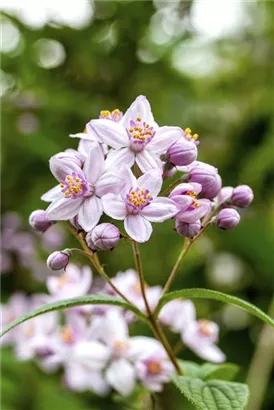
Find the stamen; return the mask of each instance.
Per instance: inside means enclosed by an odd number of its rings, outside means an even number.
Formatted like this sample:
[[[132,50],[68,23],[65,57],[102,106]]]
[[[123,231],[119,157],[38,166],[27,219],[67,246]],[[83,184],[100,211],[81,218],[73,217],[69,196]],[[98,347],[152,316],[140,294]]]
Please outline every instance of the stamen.
[[[155,133],[153,127],[149,124],[143,121],[141,117],[137,117],[135,121],[131,120],[130,123],[130,127],[127,129],[129,138],[132,142],[132,149],[138,151],[142,149],[142,145],[146,145],[149,141],[150,142],[153,137]]]
[[[63,342],[67,344],[70,344],[74,342],[74,337],[72,327],[68,325],[69,326],[66,326],[62,329],[60,331],[60,336]]]
[[[206,336],[210,336],[214,334],[214,330],[211,322],[207,320],[199,320],[199,330],[202,335]]]
[[[148,373],[155,375],[160,374],[162,370],[161,362],[157,361],[156,363],[156,361],[152,361],[148,363],[147,367]]]
[[[104,110],[100,112],[100,114],[99,118],[102,119],[107,119],[111,120],[115,122],[117,122],[122,118],[123,114],[120,110],[116,108],[111,112],[108,110]]]
[[[126,197],[127,201],[127,205],[131,207],[135,210],[140,210],[142,209],[149,204],[152,200],[151,193],[150,195],[149,190],[145,189],[141,189],[138,187],[136,188],[132,188],[129,192]]]
[[[184,138],[189,141],[196,141],[199,137],[200,136],[196,133],[192,135],[192,130],[189,128],[185,128],[184,131],[185,135]]]
[[[76,198],[82,196],[83,196],[87,193],[88,189],[88,184],[86,180],[76,173],[72,171],[72,174],[66,176],[65,180],[60,183],[60,186],[61,190],[67,198]]]

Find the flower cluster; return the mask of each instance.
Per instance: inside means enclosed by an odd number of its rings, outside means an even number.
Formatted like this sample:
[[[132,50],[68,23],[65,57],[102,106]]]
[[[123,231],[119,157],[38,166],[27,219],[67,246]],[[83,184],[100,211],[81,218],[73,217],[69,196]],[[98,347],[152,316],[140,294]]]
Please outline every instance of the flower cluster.
[[[197,161],[198,134],[193,134],[188,127],[184,130],[176,126],[160,126],[155,122],[148,99],[139,95],[124,115],[117,109],[113,111],[102,111],[98,119],[91,120],[85,127],[85,132],[70,136],[80,138],[78,150],[69,149],[53,156],[50,160],[50,169],[59,184],[42,196],[43,201],[51,202],[44,215],[36,210],[31,219],[32,225],[44,232],[52,221],[71,220],[81,229],[89,233],[88,238],[94,250],[111,249],[102,244],[94,244],[94,237],[98,243],[103,227],[99,235],[91,233],[98,225],[103,213],[115,220],[123,220],[126,234],[136,242],[145,242],[150,238],[152,231],[152,223],[165,221],[172,218],[176,218],[176,228],[179,234],[189,237],[197,235],[201,228],[201,217],[211,221],[212,211],[226,207],[225,211],[221,210],[215,222],[221,229],[228,229],[237,225],[240,218],[234,207],[247,207],[254,198],[251,189],[246,186],[240,186],[230,191],[226,188],[226,197],[220,201],[219,196],[222,186],[222,181],[216,168],[208,164]],[[182,174],[176,187],[166,196],[166,191],[161,191],[164,180],[170,178],[177,171]],[[110,230],[103,233],[110,238],[119,237]],[[113,240],[114,246],[119,240]]]
[[[106,395],[113,389],[126,396],[132,393],[138,382],[152,391],[161,391],[164,383],[168,382],[174,370],[160,342],[150,337],[129,335],[129,325],[136,319],[133,314],[119,307],[86,305],[65,310],[62,319],[57,312],[51,312],[33,319],[19,326],[3,337],[3,344],[13,344],[19,360],[37,359],[43,370],[50,372],[60,367],[64,369],[64,381],[68,388],[78,391],[90,390],[99,395]],[[95,293],[115,295],[109,286],[92,279],[92,273],[89,267],[85,266],[81,269],[73,264],[69,264],[65,272],[59,277],[49,276],[46,283],[49,294],[38,294],[28,297],[21,293],[14,294],[6,305],[2,305],[3,327],[28,311],[45,303]],[[215,344],[218,337],[218,324],[204,320],[196,320],[195,307],[190,300],[171,301],[162,309],[159,320],[165,326],[169,326],[171,330],[181,335],[182,343],[202,358],[215,362],[225,361],[225,356]],[[142,311],[146,312],[140,288],[138,274],[133,270],[117,273],[113,280],[117,288],[128,296],[129,300]],[[147,298],[151,308],[155,307],[160,297],[162,290],[160,286],[146,287]]]

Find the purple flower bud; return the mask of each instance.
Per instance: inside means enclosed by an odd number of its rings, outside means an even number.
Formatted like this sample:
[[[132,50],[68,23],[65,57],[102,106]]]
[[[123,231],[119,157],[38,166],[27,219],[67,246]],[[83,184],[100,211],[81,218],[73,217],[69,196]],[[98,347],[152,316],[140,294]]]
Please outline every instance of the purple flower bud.
[[[197,150],[196,146],[193,142],[185,140],[186,139],[180,139],[169,148],[167,152],[169,162],[177,166],[185,166],[190,164],[197,159]]]
[[[176,221],[176,229],[178,233],[182,236],[190,238],[196,237],[195,236],[200,232],[201,228],[201,224],[199,220],[193,223],[187,223],[177,220]]]
[[[83,229],[79,223],[78,221],[78,217],[77,215],[75,216],[74,217],[70,219],[70,222],[78,231],[83,230]]]
[[[227,201],[230,201],[232,193],[234,188],[229,186],[226,186],[221,189],[218,195],[217,201],[219,205]]]
[[[235,209],[231,208],[225,208],[221,210],[217,216],[216,220],[217,224],[218,227],[225,230],[230,229],[231,229],[237,226],[240,221],[240,216],[239,214]]]
[[[86,237],[86,241],[89,247],[90,248],[97,251],[103,250],[107,250],[111,249],[116,246],[120,239],[120,233],[118,228],[114,225],[110,223],[103,223],[96,226],[93,230],[88,233]]]
[[[54,221],[49,220],[49,219],[46,215],[46,211],[44,210],[36,210],[32,212],[29,217],[29,223],[33,229],[38,230],[36,231],[44,232],[52,226],[53,222]]]
[[[201,194],[208,199],[213,199],[217,195],[221,188],[222,182],[220,177],[216,168],[208,164],[203,163],[199,163],[189,172],[189,182],[194,182],[198,183],[202,185],[202,189]]]
[[[232,194],[232,195],[231,199],[233,204],[239,207],[244,208],[249,206],[253,200],[254,196],[252,189],[247,185],[240,185],[235,188]]]
[[[62,251],[56,251],[49,255],[49,256],[47,260],[47,264],[48,268],[54,271],[65,269],[69,262],[69,260],[71,253],[68,249],[66,249]]]

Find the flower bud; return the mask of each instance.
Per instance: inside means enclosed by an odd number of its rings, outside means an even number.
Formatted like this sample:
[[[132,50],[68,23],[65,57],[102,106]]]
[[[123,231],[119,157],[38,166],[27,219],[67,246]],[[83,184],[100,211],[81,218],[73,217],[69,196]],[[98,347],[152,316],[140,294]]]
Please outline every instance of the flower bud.
[[[104,250],[108,250],[114,248],[120,240],[120,233],[118,228],[114,225],[110,223],[103,223],[98,225],[91,231],[87,233],[86,240],[89,248],[97,251]]]
[[[83,230],[83,229],[79,223],[78,220],[78,215],[74,216],[74,217],[70,219],[70,223],[79,231]]]
[[[225,202],[230,201],[232,193],[234,188],[229,186],[225,186],[227,187],[223,187],[220,191],[217,198],[217,203],[219,204],[223,204]]]
[[[177,166],[185,166],[190,164],[197,159],[197,150],[196,145],[192,142],[188,141],[184,139],[181,139],[176,142],[168,149],[167,153],[169,162]]]
[[[254,196],[252,189],[247,185],[241,185],[236,187],[233,191],[231,199],[233,204],[239,207],[244,208],[249,206],[253,200]]]
[[[48,259],[47,260],[47,264],[48,268],[54,271],[65,269],[69,262],[69,260],[71,252],[67,249],[66,249],[62,251],[56,251],[49,255]]]
[[[195,236],[200,232],[201,228],[201,224],[199,220],[193,223],[187,223],[177,220],[176,221],[176,229],[178,233],[182,236],[190,238],[196,237]]]
[[[208,199],[213,199],[217,195],[221,188],[222,182],[220,177],[216,168],[208,164],[202,163],[198,163],[189,173],[189,182],[196,182],[202,185],[202,192],[201,190],[202,195]]]
[[[36,231],[44,232],[52,226],[53,222],[54,221],[49,220],[49,219],[46,215],[46,211],[44,210],[36,210],[32,212],[29,217],[29,223],[33,229],[38,230]]]
[[[237,226],[240,221],[240,216],[238,212],[235,209],[231,208],[225,208],[221,210],[217,216],[216,221],[218,227],[225,230],[230,229],[231,229]]]

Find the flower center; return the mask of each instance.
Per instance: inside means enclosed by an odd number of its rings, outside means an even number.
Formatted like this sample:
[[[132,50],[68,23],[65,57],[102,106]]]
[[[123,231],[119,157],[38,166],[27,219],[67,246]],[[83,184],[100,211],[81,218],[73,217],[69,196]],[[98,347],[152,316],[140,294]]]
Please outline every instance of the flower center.
[[[24,329],[24,334],[26,337],[30,337],[34,335],[34,325],[31,323],[27,325],[26,326]]]
[[[61,190],[67,198],[73,198],[73,199],[81,197],[86,195],[89,191],[89,185],[87,181],[78,174],[76,172],[72,172],[72,174],[66,176],[65,180],[60,183]]]
[[[62,340],[65,344],[72,344],[74,341],[73,328],[72,330],[71,326],[65,326],[64,328],[60,330],[60,336]]]
[[[184,131],[185,134],[184,137],[187,141],[193,141],[195,142],[199,137],[200,136],[196,133],[192,135],[192,130],[190,128],[186,128]]]
[[[63,286],[67,284],[69,281],[69,277],[66,273],[62,275],[61,275],[59,279],[58,280],[58,285],[59,289],[63,288]]]
[[[142,189],[138,187],[136,188],[131,188],[129,192],[126,197],[126,204],[134,210],[141,210],[145,207],[150,204],[150,203],[153,199],[148,189]]]
[[[161,362],[157,361],[152,361],[148,363],[147,366],[148,373],[153,374],[151,375],[156,375],[161,373],[162,369]]]
[[[123,356],[126,352],[128,348],[128,342],[125,340],[116,340],[113,345],[113,356],[115,357],[119,357]]]
[[[188,192],[187,190],[186,195],[190,196],[193,200],[191,205],[189,206],[196,208],[198,208],[200,206],[197,200],[196,199],[197,195],[195,191],[191,190],[189,191]]]
[[[108,110],[104,110],[100,112],[100,114],[99,118],[102,119],[108,119],[113,121],[116,122],[120,121],[123,116],[123,114],[119,109],[115,109],[111,112]]]
[[[135,151],[139,151],[143,149],[145,145],[146,145],[151,141],[155,134],[153,127],[149,124],[143,121],[142,121],[141,117],[137,117],[135,121],[131,120],[130,122],[130,126],[127,130],[128,134],[131,144],[131,148]]]
[[[211,322],[207,320],[199,320],[199,331],[203,336],[207,336],[208,337],[213,335],[214,334],[214,330]]]

